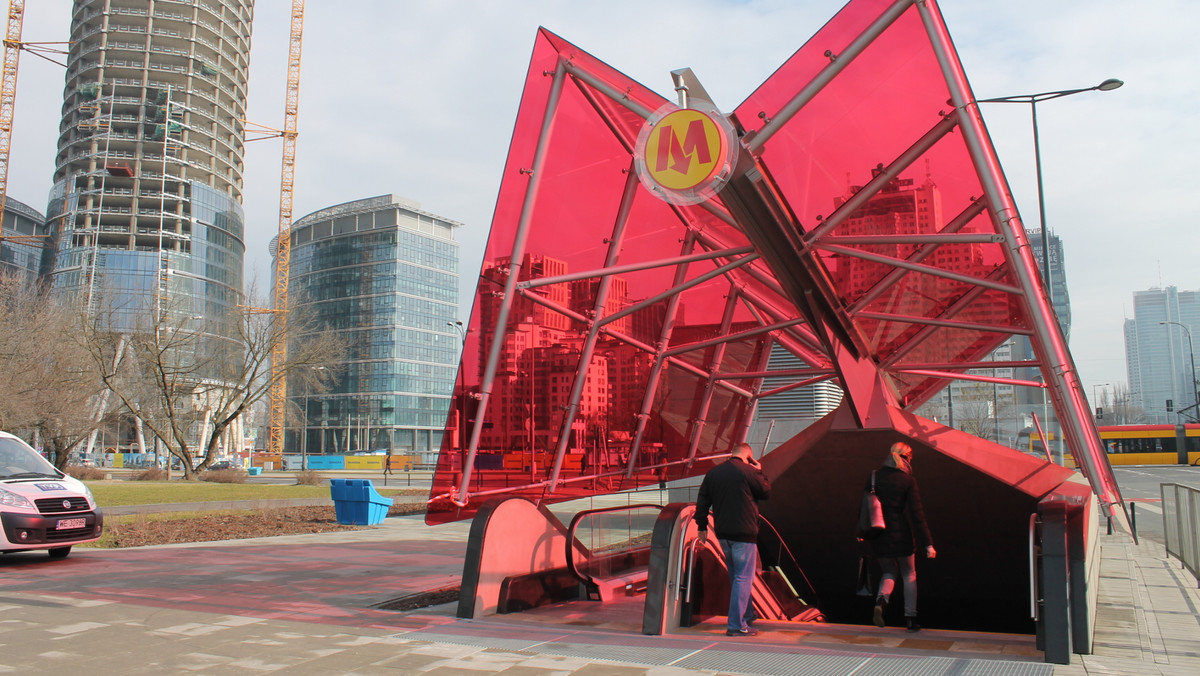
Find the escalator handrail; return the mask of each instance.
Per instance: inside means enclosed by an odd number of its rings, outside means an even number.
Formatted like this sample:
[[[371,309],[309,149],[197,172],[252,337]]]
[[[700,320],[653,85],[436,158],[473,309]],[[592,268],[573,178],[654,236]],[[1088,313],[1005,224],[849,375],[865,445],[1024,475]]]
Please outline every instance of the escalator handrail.
[[[686,589],[683,601],[686,604],[691,602],[692,581],[692,575],[696,562],[696,548],[703,544],[726,571],[729,564],[725,556],[724,548],[720,544],[717,538],[705,538],[693,537],[688,544],[689,558]],[[760,609],[770,610],[768,601],[774,601],[777,610],[779,606],[778,599],[766,584],[760,570],[756,570],[752,584],[751,603],[756,603],[754,590],[758,590],[758,602]]]
[[[803,579],[809,591],[813,596],[811,605],[819,608],[821,604],[816,590],[788,546],[786,542],[778,531],[768,519],[760,514],[759,518],[761,522],[767,525],[775,536],[780,548],[780,554],[786,553],[795,569]],[[777,557],[776,566],[781,559]]]
[[[569,526],[566,541],[566,561],[568,570],[574,577],[588,584],[594,584],[594,579],[589,575],[585,575],[578,570],[575,563],[575,552],[576,546],[590,554],[591,550],[576,539],[576,532],[578,525],[583,519],[595,514],[624,511],[630,511],[636,509],[653,509],[662,510],[664,506],[651,503],[638,503],[636,504],[625,505],[580,511],[574,516]]]
[[[691,602],[692,582],[696,558],[696,547],[703,541],[697,537],[692,539],[687,546],[688,551],[687,562],[687,570],[685,592],[683,601],[686,605]]]

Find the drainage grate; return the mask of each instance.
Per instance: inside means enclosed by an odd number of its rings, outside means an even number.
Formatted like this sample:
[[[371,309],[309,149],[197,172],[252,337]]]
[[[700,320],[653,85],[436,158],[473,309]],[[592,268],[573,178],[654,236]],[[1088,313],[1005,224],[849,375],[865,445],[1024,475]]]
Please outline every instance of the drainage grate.
[[[538,653],[566,657],[650,665],[667,666],[683,658],[694,651],[674,648],[602,645],[597,645],[561,642],[549,642],[537,646],[534,650]]]
[[[1020,662],[997,660],[932,657],[904,657],[874,656],[855,672],[855,676],[1052,676],[1054,670],[1052,665],[1041,663]]]
[[[751,650],[735,651],[712,648],[697,650],[691,648],[574,643],[543,637],[511,638],[439,633],[434,631],[415,631],[392,635],[396,638],[554,656],[655,666],[670,666],[683,669],[715,671],[734,674],[761,674],[773,676],[926,676],[1054,676],[1053,664],[982,659],[906,656],[861,655],[838,652],[770,652]]]
[[[1009,662],[990,660],[971,660],[967,668],[962,671],[962,676],[1053,676],[1054,668],[1052,664],[1040,663]]]
[[[717,671],[731,673],[754,674],[769,674],[781,676],[802,675],[808,676],[841,675],[849,674],[870,658],[862,656],[824,655],[777,653],[736,652],[709,649],[691,656],[672,665],[684,669]]]

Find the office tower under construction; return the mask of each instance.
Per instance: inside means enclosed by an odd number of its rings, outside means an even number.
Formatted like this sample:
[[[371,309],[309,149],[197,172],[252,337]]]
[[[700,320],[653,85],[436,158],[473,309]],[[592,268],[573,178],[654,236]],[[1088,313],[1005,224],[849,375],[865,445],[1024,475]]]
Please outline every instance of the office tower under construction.
[[[242,201],[244,160],[243,147],[253,0],[75,0],[72,18],[71,39],[53,187],[47,208],[47,221],[53,239],[43,266],[57,293],[70,294],[112,320],[115,330],[135,330],[167,314],[203,319],[203,333],[216,339],[233,337],[233,309],[242,301],[245,246]]]

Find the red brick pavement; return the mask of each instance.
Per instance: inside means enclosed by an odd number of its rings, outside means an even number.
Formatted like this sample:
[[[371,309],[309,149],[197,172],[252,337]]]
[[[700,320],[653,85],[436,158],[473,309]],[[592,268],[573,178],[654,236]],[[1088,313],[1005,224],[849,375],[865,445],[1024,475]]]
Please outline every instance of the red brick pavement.
[[[7,592],[40,592],[158,607],[182,607],[197,611],[275,619],[391,629],[409,629],[429,624],[431,618],[374,609],[375,605],[402,596],[458,584],[461,573],[464,545],[456,542],[399,541],[320,544],[160,547],[119,550],[75,549],[67,559],[52,561],[41,551],[0,556],[0,576]]]

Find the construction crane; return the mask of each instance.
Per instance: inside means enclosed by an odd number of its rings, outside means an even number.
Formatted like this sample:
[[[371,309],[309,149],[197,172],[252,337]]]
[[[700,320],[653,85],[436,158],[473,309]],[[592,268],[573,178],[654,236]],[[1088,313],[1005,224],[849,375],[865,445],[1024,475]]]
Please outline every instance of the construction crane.
[[[299,93],[304,0],[292,0],[284,126],[281,135],[283,143],[278,233],[276,252],[274,303],[275,319],[281,337],[274,346],[272,352],[270,399],[270,426],[268,450],[272,454],[282,454],[287,392],[286,382],[288,289],[290,274],[290,239]]]
[[[49,53],[66,55],[65,50],[48,46],[70,44],[65,42],[50,42],[26,43],[21,41],[24,15],[24,0],[10,0],[7,14],[6,29],[3,45],[3,62],[0,74],[0,216],[4,213],[6,202],[8,169],[15,104],[19,58],[21,50],[25,50],[59,65],[65,65],[45,55]],[[0,230],[0,245],[5,241],[36,241],[45,235],[20,235],[4,236]]]

